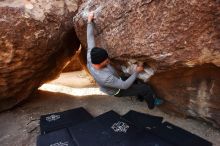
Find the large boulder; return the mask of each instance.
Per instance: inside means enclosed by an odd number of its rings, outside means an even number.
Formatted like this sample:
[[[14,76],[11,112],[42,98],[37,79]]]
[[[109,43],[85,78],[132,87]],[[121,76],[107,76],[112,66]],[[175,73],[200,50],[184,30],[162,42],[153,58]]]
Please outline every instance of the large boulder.
[[[71,58],[79,47],[80,43],[76,36],[73,26],[72,19],[76,12],[77,12],[79,0],[40,0],[36,1],[22,0],[1,0],[0,3],[0,66],[0,111],[7,109],[13,106],[29,96],[34,91],[42,84],[45,82],[55,78],[62,70],[65,65]]]
[[[169,0],[129,0],[125,1],[111,0],[94,0],[92,1],[84,1],[74,19],[74,25],[77,35],[81,42],[82,46],[86,47],[86,17],[89,10],[94,10],[96,18],[95,23],[95,35],[97,46],[106,48],[113,60],[123,65],[123,71],[127,71],[126,64],[132,65],[137,61],[142,61],[147,64],[146,73],[143,77],[147,78],[152,75],[150,82],[157,91],[158,95],[165,99],[167,102],[162,109],[169,111],[173,111],[184,115],[201,118],[216,124],[220,125],[220,95],[219,91],[220,85],[220,0],[177,0],[173,1]]]

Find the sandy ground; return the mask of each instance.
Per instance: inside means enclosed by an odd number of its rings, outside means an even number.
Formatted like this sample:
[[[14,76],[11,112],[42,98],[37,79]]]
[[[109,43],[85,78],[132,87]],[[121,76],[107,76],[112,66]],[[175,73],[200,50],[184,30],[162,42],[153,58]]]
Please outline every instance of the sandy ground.
[[[75,72],[71,73],[65,73],[61,75],[58,79],[48,84],[43,86],[37,93],[33,95],[27,100],[18,106],[13,109],[9,111],[0,113],[0,146],[35,146],[36,144],[37,135],[39,135],[39,121],[40,115],[56,112],[62,111],[82,106],[90,112],[94,117],[110,110],[114,110],[120,114],[124,114],[130,110],[134,110],[150,114],[164,117],[165,120],[181,127],[212,142],[216,146],[220,146],[220,131],[203,122],[197,120],[191,119],[186,119],[169,115],[162,112],[157,108],[153,110],[149,110],[146,105],[146,103],[133,100],[129,97],[123,98],[112,97],[101,93],[95,85],[90,83],[89,79],[84,72]],[[48,91],[42,91],[44,90],[50,90]],[[77,89],[81,88],[82,90]]]

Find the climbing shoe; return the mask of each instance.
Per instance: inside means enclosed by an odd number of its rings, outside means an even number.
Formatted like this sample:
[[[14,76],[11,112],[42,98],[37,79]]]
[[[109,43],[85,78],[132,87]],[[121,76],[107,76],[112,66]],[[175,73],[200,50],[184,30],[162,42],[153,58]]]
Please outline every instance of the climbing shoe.
[[[137,100],[141,102],[145,101],[143,100],[145,99],[141,96],[137,96]]]
[[[154,104],[155,106],[159,106],[159,105],[163,104],[164,100],[159,98],[155,98],[154,100]]]
[[[154,102],[154,98],[150,97],[144,97],[144,99],[146,102],[148,106],[148,107],[150,110],[154,108],[155,106]]]

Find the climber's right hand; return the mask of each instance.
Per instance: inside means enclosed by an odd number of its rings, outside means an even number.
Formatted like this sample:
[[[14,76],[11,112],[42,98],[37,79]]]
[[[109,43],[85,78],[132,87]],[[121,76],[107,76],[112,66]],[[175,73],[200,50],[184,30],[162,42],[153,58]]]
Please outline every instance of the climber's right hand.
[[[92,12],[89,12],[88,17],[88,23],[92,22],[94,19],[94,11],[90,11]]]
[[[143,72],[144,71],[144,67],[142,66],[137,66],[136,68],[136,72],[139,73]]]

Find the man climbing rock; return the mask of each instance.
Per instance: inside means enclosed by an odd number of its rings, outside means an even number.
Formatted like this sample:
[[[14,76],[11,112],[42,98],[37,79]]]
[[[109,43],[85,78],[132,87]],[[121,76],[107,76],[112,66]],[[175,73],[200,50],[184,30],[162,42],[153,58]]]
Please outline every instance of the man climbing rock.
[[[94,12],[90,12],[88,16],[87,33],[87,48],[88,46],[87,55],[87,66],[90,72],[99,86],[100,86],[100,90],[108,94],[109,95],[118,96],[116,97],[129,96],[135,96],[146,101],[148,105],[149,109],[153,109],[155,105],[159,105],[162,104],[162,100],[158,98],[156,98],[154,93],[152,89],[147,84],[141,83],[138,84],[134,83],[139,73],[144,71],[144,70],[143,66],[137,66],[136,71],[128,78],[124,81],[121,78],[110,64],[110,62],[107,51],[103,48],[95,47],[95,44],[93,28]]]

